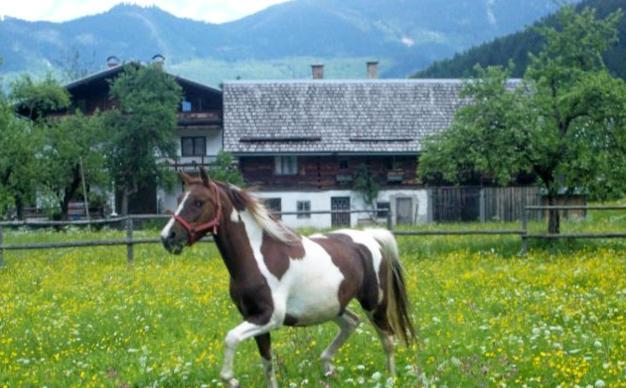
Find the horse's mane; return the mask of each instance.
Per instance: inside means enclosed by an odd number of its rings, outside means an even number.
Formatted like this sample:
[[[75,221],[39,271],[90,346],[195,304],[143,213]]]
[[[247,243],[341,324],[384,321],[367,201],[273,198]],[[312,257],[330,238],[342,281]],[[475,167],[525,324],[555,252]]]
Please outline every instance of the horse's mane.
[[[288,244],[293,244],[300,241],[300,236],[272,214],[262,202],[248,191],[231,184],[227,184],[219,181],[214,181],[227,195],[235,207],[240,208],[244,208],[249,211],[253,218],[264,231],[273,238],[281,242]]]

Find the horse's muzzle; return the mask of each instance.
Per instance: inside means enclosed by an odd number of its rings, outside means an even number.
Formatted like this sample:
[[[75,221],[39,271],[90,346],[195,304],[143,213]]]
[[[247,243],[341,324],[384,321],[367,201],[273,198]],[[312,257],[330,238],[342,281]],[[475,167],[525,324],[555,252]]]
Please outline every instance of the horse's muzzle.
[[[164,248],[169,252],[177,255],[181,253],[183,249],[183,244],[175,239],[171,234],[170,236],[164,237],[161,238]]]

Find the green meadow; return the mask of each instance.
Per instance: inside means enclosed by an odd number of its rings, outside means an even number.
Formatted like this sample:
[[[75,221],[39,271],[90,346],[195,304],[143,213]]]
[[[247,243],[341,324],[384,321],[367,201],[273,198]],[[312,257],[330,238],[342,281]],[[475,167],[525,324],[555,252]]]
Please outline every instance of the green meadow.
[[[350,386],[520,386],[626,386],[626,240],[532,242],[527,256],[519,256],[519,237],[478,236],[398,237],[418,338],[411,347],[397,347],[398,379],[390,380],[384,367],[384,354],[373,329],[365,321],[340,351],[336,359],[337,373],[332,378],[323,377],[318,357],[337,331],[333,323],[305,328],[284,328],[272,334],[278,382],[283,387]],[[157,244],[135,247],[135,264],[126,264],[126,247],[116,247],[4,252],[5,266],[0,271],[0,386],[220,386],[219,374],[225,333],[239,322],[239,317],[228,296],[228,275],[213,244],[199,244],[174,257]],[[63,231],[4,231],[7,243],[121,238],[125,233],[106,229],[98,232],[70,229]],[[235,373],[245,387],[259,387],[265,384],[254,340],[241,344],[235,359]],[[565,222],[562,231],[626,231],[626,212],[591,212],[586,220]],[[516,228],[516,224],[435,225],[426,228]],[[157,229],[138,232],[137,236],[157,236]],[[537,223],[530,226],[540,231],[545,225]],[[358,306],[352,308],[364,317]]]

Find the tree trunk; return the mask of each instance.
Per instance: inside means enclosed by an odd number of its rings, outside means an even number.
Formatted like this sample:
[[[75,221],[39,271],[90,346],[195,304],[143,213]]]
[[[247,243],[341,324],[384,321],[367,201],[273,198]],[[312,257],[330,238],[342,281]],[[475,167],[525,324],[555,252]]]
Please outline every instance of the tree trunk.
[[[73,180],[69,185],[65,187],[64,191],[64,195],[62,200],[60,204],[61,212],[61,220],[68,220],[68,211],[69,203],[74,196],[80,185],[81,181],[79,171],[79,167],[80,166],[76,165],[73,170]]]
[[[559,210],[550,209],[548,213],[548,233],[553,234],[560,234],[560,215]],[[551,206],[555,206],[557,203],[556,198],[556,194],[549,191],[548,196],[548,204]]]
[[[20,220],[24,220],[24,203],[21,195],[19,194],[14,197],[15,202],[17,219]]]

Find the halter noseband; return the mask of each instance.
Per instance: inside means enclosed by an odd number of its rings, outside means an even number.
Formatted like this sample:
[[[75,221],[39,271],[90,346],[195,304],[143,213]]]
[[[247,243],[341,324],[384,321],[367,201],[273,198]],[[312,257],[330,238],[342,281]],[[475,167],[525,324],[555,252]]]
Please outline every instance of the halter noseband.
[[[213,189],[217,204],[217,209],[215,217],[211,220],[203,224],[195,225],[189,222],[180,216],[170,210],[166,211],[171,214],[174,219],[181,224],[188,234],[188,245],[191,245],[202,237],[209,229],[214,235],[217,234],[220,223],[220,219],[222,218],[222,205],[219,197],[219,193],[217,185],[210,181],[210,185]]]

